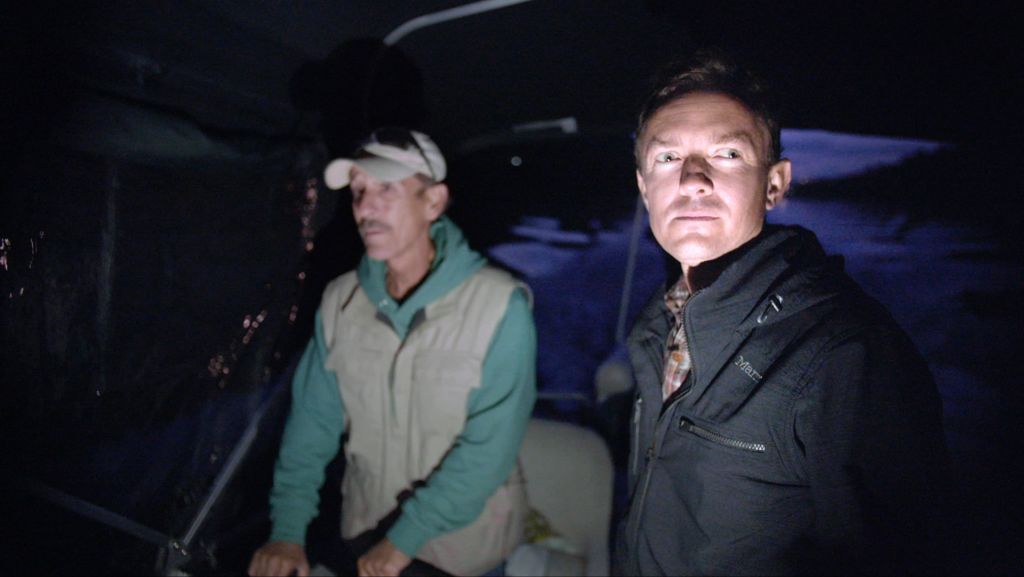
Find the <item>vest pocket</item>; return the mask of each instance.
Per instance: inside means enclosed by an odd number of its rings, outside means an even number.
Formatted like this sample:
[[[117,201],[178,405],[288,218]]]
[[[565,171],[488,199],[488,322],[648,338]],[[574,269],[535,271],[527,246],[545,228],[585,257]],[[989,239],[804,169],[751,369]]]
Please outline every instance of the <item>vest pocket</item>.
[[[417,354],[413,364],[411,396],[415,406],[422,416],[431,418],[422,423],[429,429],[456,432],[460,432],[466,418],[468,397],[471,390],[480,385],[480,363],[469,354],[432,350],[425,350]]]
[[[449,351],[423,350],[416,355],[413,365],[409,412],[410,418],[410,434],[420,436],[411,440],[411,445],[420,449],[409,456],[416,462],[414,466],[422,476],[430,473],[441,461],[465,426],[469,393],[480,384],[480,363],[471,355]]]

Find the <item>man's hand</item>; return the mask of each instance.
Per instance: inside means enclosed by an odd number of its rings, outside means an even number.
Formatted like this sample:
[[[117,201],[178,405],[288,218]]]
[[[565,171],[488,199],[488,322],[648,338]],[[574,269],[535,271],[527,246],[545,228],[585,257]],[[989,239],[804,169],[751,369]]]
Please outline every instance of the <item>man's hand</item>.
[[[287,577],[294,572],[299,577],[308,577],[310,572],[309,564],[303,546],[294,543],[275,541],[266,544],[255,552],[248,569],[248,575],[255,577]]]
[[[385,538],[379,542],[366,553],[359,558],[357,563],[359,577],[398,577],[401,571],[410,564],[411,558],[395,547],[389,540]]]

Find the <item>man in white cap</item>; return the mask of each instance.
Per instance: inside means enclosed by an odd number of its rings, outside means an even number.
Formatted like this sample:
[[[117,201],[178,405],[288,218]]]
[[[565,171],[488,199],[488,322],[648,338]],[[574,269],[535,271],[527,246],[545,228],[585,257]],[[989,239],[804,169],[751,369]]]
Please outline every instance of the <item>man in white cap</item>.
[[[433,574],[480,575],[496,569],[521,540],[527,504],[517,456],[535,400],[536,337],[528,289],[471,249],[454,223],[444,213],[449,197],[445,160],[436,144],[425,134],[400,128],[378,129],[351,157],[332,161],[324,178],[331,189],[350,187],[353,215],[367,251],[356,269],[338,277],[325,288],[315,324],[315,330],[293,378],[293,401],[276,467],[270,502],[273,527],[269,542],[253,554],[249,575],[308,575],[309,565],[305,549],[306,527],[318,512],[318,488],[345,432],[341,532],[359,575],[399,575],[422,569]]]

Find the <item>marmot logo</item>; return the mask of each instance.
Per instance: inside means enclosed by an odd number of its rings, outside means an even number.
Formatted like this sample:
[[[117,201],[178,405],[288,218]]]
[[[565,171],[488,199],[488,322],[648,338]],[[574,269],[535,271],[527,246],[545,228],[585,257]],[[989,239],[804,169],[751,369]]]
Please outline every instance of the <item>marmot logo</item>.
[[[762,379],[762,375],[754,369],[748,361],[746,361],[742,355],[738,355],[737,359],[734,361],[734,365],[738,367],[745,374],[752,379],[755,383],[759,383]]]

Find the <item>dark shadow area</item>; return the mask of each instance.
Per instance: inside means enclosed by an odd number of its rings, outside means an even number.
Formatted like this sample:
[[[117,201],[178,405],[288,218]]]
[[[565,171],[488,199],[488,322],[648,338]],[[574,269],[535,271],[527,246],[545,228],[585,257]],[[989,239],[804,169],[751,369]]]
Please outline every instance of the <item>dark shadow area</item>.
[[[951,574],[1019,575],[1024,564],[1024,535],[1020,529],[1024,516],[1024,498],[1017,489],[1024,481],[1024,473],[1015,465],[1024,443],[1012,433],[1024,412],[1024,393],[1017,384],[1016,360],[1024,356],[1024,344],[1019,337],[1024,284],[1005,276],[1019,270],[1024,258],[1024,213],[1015,197],[1022,173],[1014,157],[1015,143],[978,140],[956,144],[933,154],[919,156],[893,167],[877,169],[855,177],[803,185],[796,190],[796,198],[855,202],[879,215],[904,218],[888,238],[873,237],[866,229],[863,242],[897,246],[927,243],[922,231],[950,231],[958,234],[962,244],[940,255],[941,261],[919,260],[917,277],[930,279],[929,270],[979,270],[977,278],[939,278],[935,285],[918,284],[891,288],[890,294],[904,293],[906,302],[925,301],[931,294],[952,293],[927,319],[907,328],[930,362],[944,398],[945,421],[957,488],[949,503],[954,519],[952,531],[957,538]],[[954,290],[945,290],[943,285],[979,287]],[[939,236],[931,242],[940,250],[945,240]],[[878,271],[880,280],[894,271],[885,269]]]
[[[550,216],[558,221],[560,230],[589,234],[632,212],[636,196],[631,139],[626,135],[596,127],[583,126],[578,134],[543,132],[516,137],[508,135],[494,144],[453,151],[449,179],[453,199],[449,212],[466,234],[473,246],[483,250],[510,238],[510,228],[529,216]]]
[[[24,150],[31,143],[47,138],[51,131],[65,119],[73,96],[74,76],[81,71],[64,50],[65,43],[76,37],[74,25],[88,26],[96,17],[96,10],[86,4],[73,13],[60,9],[63,3],[46,0],[16,9],[5,7],[0,14],[0,114],[0,126],[4,127],[0,134],[0,192],[4,193],[5,200],[11,198],[10,181],[16,171]]]
[[[288,341],[290,309],[300,288],[295,278],[303,254],[298,216],[300,194],[289,193],[287,167],[230,167],[193,171],[136,164],[45,147],[45,155],[28,155],[11,181],[17,202],[8,214],[17,224],[9,240],[18,250],[7,253],[8,274],[4,279],[3,371],[7,397],[3,418],[16,491],[8,495],[28,509],[39,506],[43,514],[4,517],[16,533],[70,540],[81,530],[80,548],[110,533],[104,525],[84,518],[67,523],[52,505],[24,493],[27,487],[51,487],[174,538],[185,530],[248,421],[286,362],[275,347]],[[116,547],[97,542],[83,558],[53,554],[54,542],[44,539],[18,540],[22,572],[73,573],[88,566],[117,574],[138,574],[140,567],[155,568],[157,545],[136,540],[137,548],[122,543],[130,534],[117,532]],[[62,171],[48,170],[56,162]]]
[[[324,59],[306,62],[294,73],[289,86],[293,104],[298,110],[315,111],[320,114],[320,132],[331,158],[348,155],[370,131],[379,126],[403,126],[421,130],[428,116],[424,95],[424,78],[412,59],[396,47],[388,47],[378,38],[364,37],[344,41]]]

